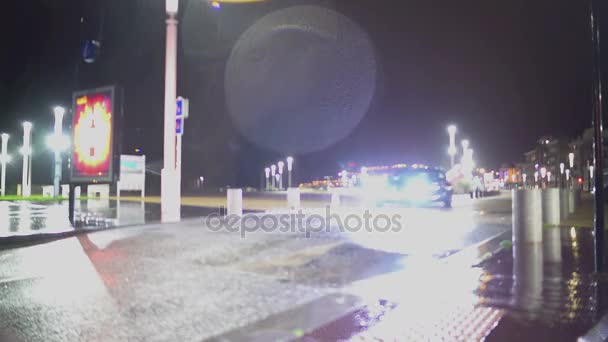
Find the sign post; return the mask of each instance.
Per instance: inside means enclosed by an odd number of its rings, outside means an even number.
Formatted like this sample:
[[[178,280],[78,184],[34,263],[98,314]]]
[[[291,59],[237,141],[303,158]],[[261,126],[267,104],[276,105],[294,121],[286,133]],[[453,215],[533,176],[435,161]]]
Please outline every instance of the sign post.
[[[176,101],[176,169],[177,183],[178,185],[177,190],[179,198],[181,198],[181,189],[182,167],[182,137],[184,132],[185,120],[189,115],[189,100],[179,96]]]

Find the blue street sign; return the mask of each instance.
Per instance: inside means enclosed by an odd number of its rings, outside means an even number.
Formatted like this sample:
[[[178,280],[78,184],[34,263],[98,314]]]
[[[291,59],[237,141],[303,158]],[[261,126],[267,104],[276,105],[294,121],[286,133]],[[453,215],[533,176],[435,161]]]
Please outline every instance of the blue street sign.
[[[180,117],[176,118],[176,134],[178,135],[182,135],[183,133],[183,129],[184,129],[183,125],[183,121],[184,119]]]
[[[188,118],[189,114],[189,100],[182,97],[178,97],[176,101],[176,115],[177,117],[181,117]]]

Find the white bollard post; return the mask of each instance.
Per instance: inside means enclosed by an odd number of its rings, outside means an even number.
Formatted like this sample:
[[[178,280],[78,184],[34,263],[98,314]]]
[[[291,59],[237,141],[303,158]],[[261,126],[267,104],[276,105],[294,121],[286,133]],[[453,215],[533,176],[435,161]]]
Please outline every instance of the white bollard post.
[[[560,194],[559,189],[555,188],[549,188],[543,190],[541,195],[542,205],[542,212],[543,224],[548,225],[555,226],[559,225],[560,221]]]
[[[541,195],[540,190],[536,189],[526,190],[520,190],[512,189],[512,211],[513,233],[513,241],[520,243],[538,243],[542,242],[542,214]]]
[[[544,269],[543,256],[543,246],[540,244],[528,244],[516,242],[513,247],[513,271],[514,277],[513,290],[514,300],[518,306],[522,307],[529,311],[532,315],[539,314],[543,304],[541,300],[543,292]]]
[[[563,220],[568,218],[569,216],[569,190],[567,189],[561,189],[560,192],[560,218]]]
[[[300,189],[298,188],[288,188],[287,193],[287,195],[288,205],[290,209],[299,209],[301,206],[301,198]]]
[[[243,216],[243,206],[242,189],[227,189],[227,215],[232,215]]]

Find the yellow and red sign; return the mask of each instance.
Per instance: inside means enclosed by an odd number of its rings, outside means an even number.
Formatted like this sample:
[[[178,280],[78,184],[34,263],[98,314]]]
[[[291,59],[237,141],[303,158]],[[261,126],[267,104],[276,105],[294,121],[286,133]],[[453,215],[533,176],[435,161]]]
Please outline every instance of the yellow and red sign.
[[[114,136],[114,88],[109,87],[75,94],[74,99],[74,114],[72,130],[73,142],[71,176],[73,182],[113,182]]]

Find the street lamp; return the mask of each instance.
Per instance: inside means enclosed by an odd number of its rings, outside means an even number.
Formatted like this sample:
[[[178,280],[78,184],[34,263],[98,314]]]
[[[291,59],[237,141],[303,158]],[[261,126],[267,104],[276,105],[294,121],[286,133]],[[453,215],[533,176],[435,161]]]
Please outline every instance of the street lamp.
[[[181,204],[179,175],[177,174],[176,163],[176,100],[177,96],[176,92],[177,76],[177,44],[178,22],[176,19],[179,7],[179,0],[166,0],[166,11],[167,15],[166,26],[166,47],[165,70],[164,137],[164,153],[163,168],[161,172],[161,220],[164,222],[176,222],[180,221],[180,208]]]
[[[286,158],[287,163],[288,177],[288,187],[291,188],[292,186],[292,174],[294,159],[294,158],[290,156]]]
[[[559,176],[559,183],[557,186],[561,188],[565,187],[564,186],[564,179],[565,169],[565,165],[563,162],[559,164],[560,175]]]
[[[27,121],[22,123],[24,130],[23,141],[23,145],[21,151],[23,156],[22,177],[22,196],[27,197],[31,196],[31,157],[32,153],[31,144],[31,137],[32,123]]]
[[[465,140],[467,139],[463,140],[462,139],[461,146],[462,144],[463,153],[464,155],[464,153],[468,148],[470,144],[469,140]]]
[[[448,153],[450,156],[451,163],[451,167],[454,167],[455,161],[455,155],[457,151],[455,143],[455,136],[457,129],[455,125],[451,125],[446,129],[448,130],[449,138],[449,142]]]
[[[53,109],[55,118],[54,133],[49,138],[48,145],[54,153],[55,158],[54,173],[54,197],[59,197],[60,193],[60,185],[62,170],[61,172],[62,164],[61,154],[66,147],[67,149],[67,143],[62,131],[63,125],[63,119],[65,112],[65,108],[58,106]]]
[[[279,190],[283,190],[283,182],[282,180],[285,163],[283,161],[279,161],[278,164],[279,182]]]
[[[268,167],[266,167],[265,170],[266,188],[267,191],[270,190],[270,177],[271,169]]]
[[[274,165],[271,165],[272,184],[272,186],[273,191],[276,187],[276,184],[275,179],[277,166],[273,164]]]
[[[277,183],[278,184],[280,180],[281,175],[278,173],[276,173],[273,178],[274,178],[275,182],[275,188]]]
[[[9,138],[9,134],[4,133],[1,135],[2,143],[1,152],[0,156],[1,170],[1,181],[0,186],[1,196],[5,197],[6,193],[6,164],[10,162],[10,157],[7,152],[7,146]]]
[[[574,153],[570,152],[568,156],[569,160],[569,166],[571,170],[574,166],[574,157],[575,157]]]

